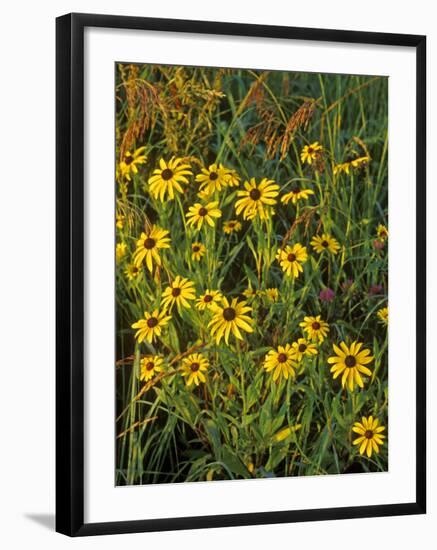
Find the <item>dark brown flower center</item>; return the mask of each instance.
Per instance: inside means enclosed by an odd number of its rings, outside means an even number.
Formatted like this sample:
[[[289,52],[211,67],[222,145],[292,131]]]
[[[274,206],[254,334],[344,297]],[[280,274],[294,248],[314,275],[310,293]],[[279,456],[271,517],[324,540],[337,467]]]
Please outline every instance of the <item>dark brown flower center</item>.
[[[151,317],[147,320],[147,324],[149,328],[152,328],[158,325],[158,319],[154,317]]]
[[[153,370],[154,366],[155,366],[153,362],[152,363],[151,361],[146,364],[146,369],[149,371]]]
[[[364,434],[367,439],[372,439],[373,435],[373,431],[371,430],[366,430],[365,434]]]
[[[173,176],[173,171],[168,168],[167,168],[163,170],[161,174],[162,179],[166,181],[170,180]]]
[[[190,367],[193,373],[194,372],[195,372],[199,370],[200,366],[201,365],[197,362],[193,362],[190,366]]]
[[[174,297],[178,297],[181,293],[181,289],[177,287],[172,289],[172,296]]]
[[[312,323],[312,329],[315,330],[319,330],[321,326],[319,322],[316,321]]]
[[[277,359],[279,363],[283,363],[287,361],[287,355],[284,353],[279,353]]]
[[[354,367],[355,366],[357,362],[355,357],[351,355],[347,355],[345,359],[345,365],[350,368]]]
[[[201,207],[198,212],[198,215],[203,217],[207,215],[208,213],[208,212],[207,208],[203,207]]]
[[[154,248],[156,243],[155,239],[148,237],[150,238],[146,238],[144,242],[144,247],[149,250]]]
[[[296,187],[292,188],[292,193],[295,194],[299,194],[300,192],[300,188],[298,186],[294,186]]]
[[[218,179],[218,174],[215,172],[211,172],[209,176],[209,179],[212,181],[214,181]]]
[[[310,145],[307,149],[308,154],[312,155],[310,154],[314,153],[314,150]]]
[[[327,248],[329,245],[328,241],[324,240],[323,240],[321,244],[322,244],[323,247]]]
[[[223,316],[226,321],[230,321],[234,320],[236,316],[236,312],[234,308],[228,307],[223,310]]]
[[[255,188],[251,190],[249,194],[250,198],[255,201],[259,200],[261,196],[261,192],[256,188]]]
[[[194,252],[198,252],[200,250],[200,246],[198,245],[193,245],[192,247],[192,251]]]
[[[290,253],[289,255],[288,253],[287,260],[290,262],[294,262],[296,259],[296,255],[292,253]]]
[[[301,353],[305,352],[305,351],[307,348],[308,347],[304,344],[300,344],[298,348]]]
[[[125,164],[129,166],[133,161],[134,159],[132,155],[128,154],[129,155],[125,155],[124,160]]]
[[[132,272],[133,274],[137,274],[139,270],[136,266],[132,266]]]
[[[212,301],[213,299],[214,298],[210,295],[205,295],[203,299],[205,303],[208,303]]]

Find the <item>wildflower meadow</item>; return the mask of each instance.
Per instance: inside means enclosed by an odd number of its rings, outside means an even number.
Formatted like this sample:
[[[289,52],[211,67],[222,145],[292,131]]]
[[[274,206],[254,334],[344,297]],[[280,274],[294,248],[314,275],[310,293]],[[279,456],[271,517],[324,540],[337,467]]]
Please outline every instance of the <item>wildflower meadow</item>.
[[[115,240],[116,314],[116,485],[228,480],[387,471],[388,467],[388,127],[388,82],[385,77],[150,65],[116,64],[115,100],[116,114]]]

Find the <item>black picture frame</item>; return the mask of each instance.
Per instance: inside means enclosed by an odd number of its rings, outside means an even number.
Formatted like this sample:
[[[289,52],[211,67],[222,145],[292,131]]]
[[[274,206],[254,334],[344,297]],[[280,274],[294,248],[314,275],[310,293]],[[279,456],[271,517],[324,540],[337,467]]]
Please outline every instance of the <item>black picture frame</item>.
[[[425,375],[426,353],[426,234],[426,193],[425,188],[426,166],[426,40],[424,36],[214,22],[87,14],[68,14],[56,19],[56,153],[57,207],[56,264],[56,456],[56,531],[71,536],[78,536],[249,525],[418,514],[426,512],[426,379]],[[221,35],[384,45],[415,48],[417,64],[416,85],[416,217],[416,327],[416,498],[414,502],[396,504],[222,515],[84,524],[84,239],[84,32],[85,27],[97,27]]]

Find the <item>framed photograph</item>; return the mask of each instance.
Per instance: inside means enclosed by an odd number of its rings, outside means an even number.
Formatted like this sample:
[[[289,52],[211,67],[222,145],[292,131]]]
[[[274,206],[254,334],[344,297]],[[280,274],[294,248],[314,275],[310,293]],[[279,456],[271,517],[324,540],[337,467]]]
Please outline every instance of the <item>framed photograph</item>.
[[[57,531],[72,536],[215,527],[426,513],[425,457],[425,37],[420,36],[70,13],[57,19]]]

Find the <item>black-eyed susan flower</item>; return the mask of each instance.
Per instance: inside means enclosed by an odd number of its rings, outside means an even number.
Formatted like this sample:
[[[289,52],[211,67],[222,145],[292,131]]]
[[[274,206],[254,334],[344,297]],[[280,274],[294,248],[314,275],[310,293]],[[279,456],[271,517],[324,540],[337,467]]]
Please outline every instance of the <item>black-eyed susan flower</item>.
[[[202,382],[206,382],[206,377],[204,373],[206,372],[209,366],[209,362],[201,353],[195,353],[188,356],[182,360],[181,372],[182,376],[186,377],[186,385],[190,387],[193,383],[197,386]]]
[[[117,229],[122,229],[124,225],[125,219],[125,215],[119,212],[117,212],[116,215],[116,225]]]
[[[206,251],[206,246],[199,242],[193,242],[191,248],[192,252],[191,257],[193,261],[200,261],[201,258],[205,255]]]
[[[278,346],[277,350],[273,349],[269,351],[265,357],[263,364],[263,368],[268,372],[273,372],[273,380],[275,381],[282,377],[286,379],[295,377],[295,370],[297,366],[297,361],[294,350],[290,344],[286,344],[285,346]]]
[[[379,425],[379,420],[371,416],[367,417],[362,416],[361,422],[355,422],[351,430],[360,436],[354,440],[353,444],[359,446],[359,452],[362,456],[365,452],[369,458],[372,456],[373,451],[379,454],[379,446],[383,445],[385,437],[382,433],[385,429],[385,427]]]
[[[190,308],[189,300],[195,300],[195,290],[194,285],[188,278],[183,278],[178,275],[164,291],[162,295],[162,307],[170,311],[176,303],[178,309],[183,308]]]
[[[310,340],[315,341],[322,343],[326,337],[329,331],[329,327],[328,323],[321,319],[321,315],[315,316],[305,316],[303,321],[299,324],[307,335]]]
[[[297,361],[301,361],[304,356],[312,356],[317,355],[318,351],[316,345],[307,340],[303,338],[299,338],[297,341],[292,343],[292,347]]]
[[[380,241],[384,242],[388,237],[388,230],[386,226],[382,224],[379,224],[377,228],[377,236]]]
[[[139,276],[141,272],[139,267],[132,263],[128,265],[125,271],[125,274],[128,280],[130,281],[134,280]]]
[[[116,261],[118,262],[125,256],[127,249],[127,245],[123,242],[116,244]]]
[[[207,195],[212,195],[215,191],[219,191],[223,188],[227,186],[227,175],[228,173],[224,167],[220,164],[213,164],[206,168],[202,168],[201,173],[196,176],[196,180],[200,185],[200,190],[204,192]]]
[[[252,220],[258,216],[262,220],[268,219],[270,215],[274,213],[272,206],[276,204],[278,194],[279,186],[272,181],[264,177],[258,185],[254,177],[244,183],[245,190],[238,191],[237,196],[242,197],[235,202],[236,215],[243,214],[243,218]]]
[[[212,307],[221,303],[222,299],[222,293],[217,290],[211,290],[207,289],[204,294],[201,295],[196,301],[196,308],[200,310],[204,310]]]
[[[242,227],[242,224],[237,220],[230,220],[223,223],[223,231],[227,234],[231,234],[231,233],[240,231]]]
[[[193,206],[189,207],[189,211],[186,215],[187,219],[187,223],[192,226],[196,226],[197,230],[201,229],[204,222],[214,228],[215,223],[214,218],[218,218],[222,215],[221,211],[218,207],[218,201],[214,201],[204,205],[197,203]]]
[[[273,302],[277,302],[279,298],[279,290],[276,288],[268,288],[263,291],[264,295],[271,301]]]
[[[369,349],[362,349],[363,343],[354,341],[349,347],[342,341],[339,347],[333,344],[333,348],[336,355],[328,358],[328,363],[333,365],[330,370],[333,374],[334,380],[342,373],[342,378],[341,382],[343,387],[347,386],[352,392],[356,384],[362,388],[364,384],[361,374],[371,377],[371,370],[365,366],[373,361],[374,357],[370,353]]]
[[[291,246],[289,244],[284,248],[278,250],[276,257],[282,269],[288,276],[296,278],[303,270],[302,264],[306,262],[308,258],[306,247],[305,247],[298,243]]]
[[[146,147],[143,146],[137,149],[132,153],[128,151],[125,153],[123,158],[119,164],[119,169],[121,176],[125,178],[129,181],[131,180],[131,174],[135,175],[139,172],[137,166],[142,164],[146,161],[146,157],[144,154]]]
[[[389,312],[388,307],[385,307],[378,310],[377,315],[381,323],[388,325],[388,320]]]
[[[140,366],[140,381],[146,381],[150,380],[154,376],[162,371],[163,360],[161,356],[148,355],[141,359]]]
[[[351,168],[357,169],[365,165],[369,162],[370,158],[367,156],[361,156],[363,157],[358,157],[348,161],[341,163],[335,165],[333,171],[334,175],[338,174],[342,172],[349,175]]]
[[[334,255],[337,254],[340,249],[340,246],[337,240],[326,233],[321,234],[323,235],[318,235],[314,236],[310,243],[316,252],[320,254],[326,251]]]
[[[370,160],[371,159],[367,156],[361,156],[363,157],[358,157],[350,161],[350,165],[354,168],[359,168],[367,164]]]
[[[189,164],[184,163],[184,160],[180,158],[172,157],[168,163],[163,159],[161,158],[159,162],[160,168],[154,170],[153,175],[148,179],[149,191],[155,199],[159,198],[162,203],[167,193],[170,200],[175,198],[175,192],[184,193],[181,184],[188,184],[189,181],[186,176],[192,175],[191,168]]]
[[[249,301],[254,299],[259,293],[259,291],[258,290],[253,288],[250,280],[249,280],[247,288],[242,293],[247,300]]]
[[[336,175],[342,173],[342,172],[348,175],[349,175],[351,166],[349,162],[343,162],[345,163],[340,163],[335,165],[333,171],[334,175]]]
[[[240,340],[244,339],[239,329],[249,333],[253,332],[252,324],[253,320],[246,314],[253,310],[245,301],[238,302],[237,298],[232,299],[230,303],[227,298],[223,297],[221,305],[216,305],[211,308],[213,312],[213,317],[208,326],[212,335],[215,339],[218,345],[223,336],[227,345],[231,333]]]
[[[133,329],[138,329],[135,336],[140,344],[144,339],[151,343],[158,337],[161,336],[162,329],[172,317],[164,310],[160,312],[156,308],[152,313],[146,312],[144,314],[144,318],[131,325]]]
[[[323,147],[316,141],[309,145],[304,146],[300,155],[301,161],[303,163],[307,162],[310,165],[319,157],[323,150]]]
[[[133,260],[136,266],[140,267],[144,259],[148,268],[151,273],[152,271],[154,261],[159,267],[161,264],[161,258],[159,252],[160,249],[170,248],[170,238],[168,237],[169,231],[161,228],[153,224],[150,229],[146,230],[146,232],[142,232],[140,237],[136,244],[136,249],[134,253]]]
[[[237,172],[233,169],[225,168],[225,175],[226,185],[230,187],[235,187],[239,185],[240,183],[240,177]]]
[[[307,200],[310,195],[314,195],[314,190],[302,188],[297,185],[295,185],[288,194],[287,193],[281,197],[281,203],[287,204],[291,201],[294,205],[300,200]]]

